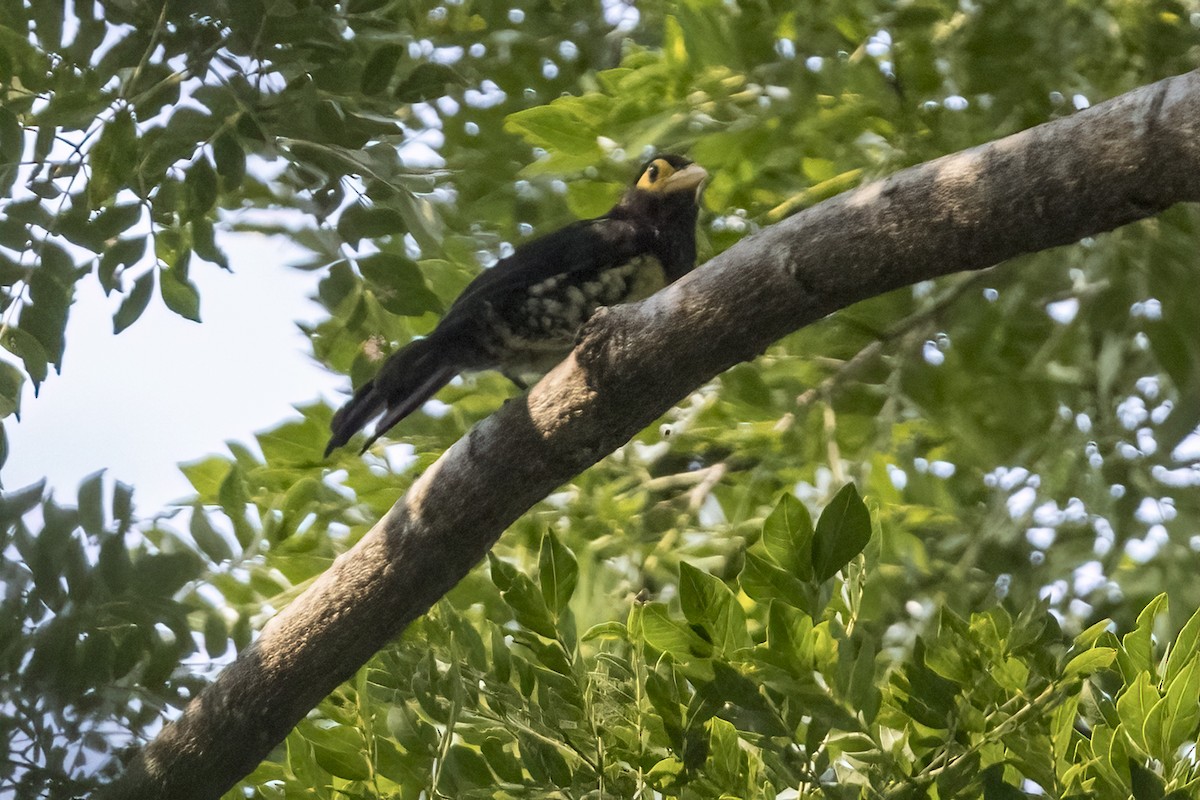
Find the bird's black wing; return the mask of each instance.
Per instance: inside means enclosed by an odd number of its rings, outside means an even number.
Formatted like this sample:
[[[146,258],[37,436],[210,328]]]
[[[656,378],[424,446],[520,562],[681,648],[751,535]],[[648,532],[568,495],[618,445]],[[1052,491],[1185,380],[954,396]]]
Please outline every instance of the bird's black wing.
[[[519,246],[514,253],[483,272],[472,281],[454,302],[446,315],[447,320],[457,312],[470,314],[478,303],[499,301],[514,292],[521,292],[556,275],[594,272],[622,264],[651,250],[655,236],[652,229],[633,220],[606,217],[572,223],[543,237]]]

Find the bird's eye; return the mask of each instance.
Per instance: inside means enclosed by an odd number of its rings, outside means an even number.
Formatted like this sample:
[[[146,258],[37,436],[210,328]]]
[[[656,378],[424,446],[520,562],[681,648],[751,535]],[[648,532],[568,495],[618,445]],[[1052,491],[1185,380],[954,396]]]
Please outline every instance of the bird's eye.
[[[647,169],[647,174],[650,181],[653,182],[658,179],[659,173],[659,167],[656,165],[652,165]]]

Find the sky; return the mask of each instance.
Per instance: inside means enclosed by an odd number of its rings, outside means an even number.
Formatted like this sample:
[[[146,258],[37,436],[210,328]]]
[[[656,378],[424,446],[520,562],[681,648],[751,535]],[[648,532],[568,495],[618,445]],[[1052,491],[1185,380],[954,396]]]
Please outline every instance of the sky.
[[[145,518],[192,492],[177,463],[227,451],[223,443],[230,438],[253,446],[252,434],[295,415],[291,407],[322,397],[337,403],[349,381],[324,369],[309,357],[307,340],[294,323],[319,319],[323,311],[311,300],[320,274],[287,268],[304,253],[282,236],[231,234],[222,239],[234,274],[203,262],[193,262],[191,277],[200,289],[202,325],[186,320],[169,311],[156,294],[140,320],[117,336],[112,333],[112,316],[123,296],[106,297],[94,276],[80,282],[68,324],[62,375],[51,374],[35,399],[30,383],[26,385],[20,421],[4,420],[9,438],[9,459],[0,472],[6,492],[46,477],[60,502],[73,504],[81,478],[106,468],[106,486],[116,479],[132,485],[138,513]]]

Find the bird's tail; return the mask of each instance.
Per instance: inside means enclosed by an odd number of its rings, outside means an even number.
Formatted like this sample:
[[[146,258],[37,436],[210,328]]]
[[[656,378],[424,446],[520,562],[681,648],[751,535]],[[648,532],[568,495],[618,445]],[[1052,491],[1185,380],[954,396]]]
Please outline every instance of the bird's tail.
[[[448,363],[436,337],[432,336],[414,341],[389,357],[375,378],[358,389],[353,396],[334,416],[331,423],[332,435],[325,451],[326,457],[335,449],[345,444],[374,417],[382,416],[362,449],[362,453],[383,434],[418,408],[451,380],[461,369],[453,363]]]

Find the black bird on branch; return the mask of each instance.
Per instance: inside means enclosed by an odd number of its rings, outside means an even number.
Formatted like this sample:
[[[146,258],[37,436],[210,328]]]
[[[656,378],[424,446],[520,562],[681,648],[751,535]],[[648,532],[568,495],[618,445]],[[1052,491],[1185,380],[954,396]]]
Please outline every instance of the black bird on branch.
[[[513,254],[482,273],[464,289],[432,333],[412,342],[389,357],[373,380],[366,382],[333,417],[326,455],[345,443],[375,417],[381,417],[362,450],[419,407],[462,371],[497,369],[525,389],[524,376],[545,371],[564,358],[575,345],[579,331],[599,307],[640,300],[692,270],[696,259],[695,229],[705,170],[682,156],[661,153],[645,165],[637,181],[610,211],[598,218],[576,222],[517,248]]]

